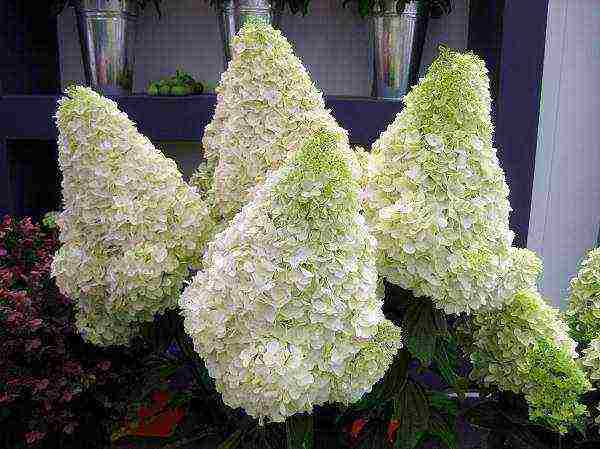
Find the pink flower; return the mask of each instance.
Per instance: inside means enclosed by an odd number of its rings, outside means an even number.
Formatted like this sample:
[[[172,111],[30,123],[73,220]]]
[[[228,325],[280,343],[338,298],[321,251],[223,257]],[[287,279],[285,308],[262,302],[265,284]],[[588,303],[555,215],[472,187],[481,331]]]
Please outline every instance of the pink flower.
[[[48,379],[43,379],[35,384],[35,390],[37,391],[41,391],[46,389],[50,383]]]
[[[77,375],[81,374],[82,372],[82,368],[80,364],[77,362],[69,361],[65,363],[63,370],[66,374]]]
[[[39,338],[35,338],[35,339],[29,341],[26,345],[26,351],[30,351],[35,350],[41,347],[41,341]]]
[[[29,325],[30,325],[32,331],[34,331],[38,329],[41,325],[43,323],[42,319],[41,319],[37,318],[39,319],[34,319],[29,321]]]
[[[45,436],[45,433],[40,432],[36,431],[28,432],[25,436],[27,443],[31,445],[40,440]]]
[[[109,370],[111,366],[111,362],[109,361],[104,361],[100,363],[99,362],[98,366],[100,370],[105,371]]]

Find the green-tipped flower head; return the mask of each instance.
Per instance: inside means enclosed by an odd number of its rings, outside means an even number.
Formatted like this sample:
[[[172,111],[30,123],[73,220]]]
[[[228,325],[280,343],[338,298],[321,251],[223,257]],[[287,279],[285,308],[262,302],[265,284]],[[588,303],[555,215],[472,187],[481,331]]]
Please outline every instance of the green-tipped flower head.
[[[600,338],[600,247],[589,252],[583,261],[577,276],[572,279],[570,285],[570,295],[566,313],[566,317],[570,327],[573,338],[579,342],[585,344],[590,343],[593,339]]]
[[[404,109],[373,146],[373,154],[368,163],[368,180],[363,196],[368,219],[380,248],[378,268],[382,276],[419,296],[427,296],[448,313],[468,312],[484,307],[499,307],[510,295],[497,285],[510,268],[509,250],[513,237],[508,225],[508,188],[491,141],[489,81],[484,63],[474,54],[461,54],[443,48],[423,79],[406,97]]]
[[[335,133],[323,129],[292,154],[281,168],[268,174],[266,181],[255,189],[252,200],[209,245],[203,267],[180,300],[188,334],[193,338],[196,349],[204,359],[226,404],[242,408],[255,417],[281,421],[295,413],[312,411],[313,406],[327,402],[349,403],[358,399],[384,374],[400,345],[400,330],[384,318],[381,310],[382,301],[376,293],[377,273],[375,266],[376,243],[359,212],[358,182],[352,175],[348,144]]]
[[[560,318],[558,311],[547,304],[535,289],[520,290],[499,310],[474,314],[474,351],[471,356],[473,367],[472,376],[500,389],[524,394],[530,407],[530,417],[561,432],[565,432],[585,414],[585,407],[578,403],[578,397],[591,387],[583,372],[576,361],[576,343],[569,337],[567,325]]]
[[[211,225],[206,207],[199,195],[183,181],[175,162],[164,157],[113,102],[84,87],[71,87],[60,101],[56,117],[59,134],[59,162],[62,173],[62,192],[64,207],[59,219],[61,246],[53,262],[53,273],[62,292],[76,301],[78,327],[86,339],[98,345],[126,344],[136,332],[140,322],[153,320],[155,314],[174,307],[190,265],[199,264],[205,236]]]
[[[292,47],[279,31],[264,23],[251,21],[244,24],[233,43],[233,57],[222,77],[218,89],[217,106],[213,119],[205,129],[203,144],[208,161],[214,165],[214,191],[215,205],[226,220],[234,216],[251,198],[253,188],[264,180],[267,171],[278,168],[284,162],[289,151],[301,146],[304,139],[318,129],[325,127],[347,140],[347,133],[338,126],[325,107],[322,93],[315,87],[301,61],[293,54]]]

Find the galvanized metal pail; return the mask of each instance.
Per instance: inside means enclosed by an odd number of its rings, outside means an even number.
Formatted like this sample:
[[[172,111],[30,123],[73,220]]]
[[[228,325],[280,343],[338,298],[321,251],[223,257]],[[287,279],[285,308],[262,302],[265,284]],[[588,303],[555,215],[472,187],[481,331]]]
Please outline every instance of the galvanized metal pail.
[[[223,48],[223,57],[224,69],[225,71],[232,56],[232,40],[248,18],[252,17],[257,18],[271,24],[272,26],[278,27],[282,12],[273,10],[268,0],[227,0],[222,3],[221,8],[218,12],[218,19]]]
[[[412,1],[406,4],[404,11],[399,14],[396,10],[396,0],[385,0],[385,10],[371,18],[370,29],[370,40],[371,52],[373,60],[371,77],[372,83],[372,96],[380,98],[393,99],[400,99],[417,80],[427,24],[428,12],[418,1]]]
[[[76,0],[74,3],[81,46],[84,70],[87,84],[104,95],[120,96],[131,94],[133,83],[134,51],[135,42],[136,24],[139,12],[137,0]]]

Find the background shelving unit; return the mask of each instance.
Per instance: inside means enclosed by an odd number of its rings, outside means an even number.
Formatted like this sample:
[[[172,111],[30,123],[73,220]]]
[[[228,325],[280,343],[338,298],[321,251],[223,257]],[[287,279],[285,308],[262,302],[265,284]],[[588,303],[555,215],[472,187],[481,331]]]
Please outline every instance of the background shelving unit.
[[[56,160],[56,134],[53,117],[60,88],[60,73],[56,35],[57,21],[48,15],[47,5],[31,0],[6,0],[0,8],[0,23],[9,24],[2,31],[4,39],[0,39],[0,51],[6,55],[6,63],[0,67],[0,214],[6,213],[38,215],[59,206],[59,177]],[[496,145],[511,190],[510,199],[513,209],[510,226],[516,233],[515,245],[525,246],[527,240],[536,148],[548,0],[531,0],[527,2],[512,0],[469,0],[468,48],[483,56],[490,72],[496,127]],[[154,141],[200,141],[204,128],[212,115],[216,99],[214,95],[166,98],[135,95],[118,99],[119,104],[139,126],[140,131]],[[326,97],[326,101],[340,125],[347,129],[352,143],[368,147],[401,109],[401,103],[368,98]]]

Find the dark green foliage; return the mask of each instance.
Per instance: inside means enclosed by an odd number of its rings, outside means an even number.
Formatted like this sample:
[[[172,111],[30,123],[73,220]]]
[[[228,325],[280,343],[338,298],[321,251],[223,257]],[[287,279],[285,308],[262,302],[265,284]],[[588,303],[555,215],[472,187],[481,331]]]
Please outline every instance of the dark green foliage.
[[[362,17],[373,16],[385,11],[385,4],[384,0],[343,0],[343,6],[345,7],[351,3],[357,3],[357,10]],[[449,14],[452,10],[452,5],[451,0],[420,0],[419,8],[426,8],[427,14],[433,18],[438,18],[445,14]],[[404,9],[406,4],[410,2],[410,0],[396,0],[395,6],[398,13],[401,13]]]

